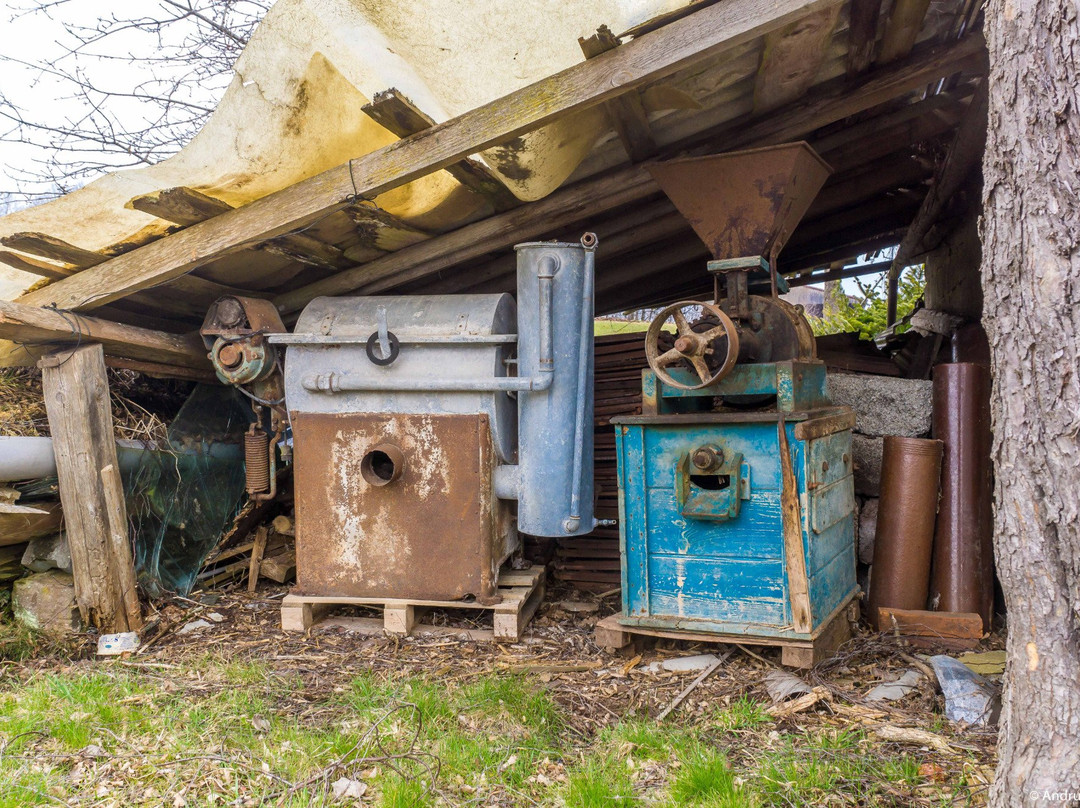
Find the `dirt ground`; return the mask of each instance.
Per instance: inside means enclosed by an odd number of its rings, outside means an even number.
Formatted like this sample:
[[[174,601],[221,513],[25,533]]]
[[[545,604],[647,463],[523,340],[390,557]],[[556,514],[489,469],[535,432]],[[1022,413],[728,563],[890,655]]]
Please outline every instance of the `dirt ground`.
[[[243,591],[207,592],[159,604],[146,636],[152,638],[133,657],[117,660],[94,659],[89,638],[67,660],[48,655],[4,666],[3,680],[28,682],[55,670],[70,673],[113,665],[167,679],[170,670],[195,667],[206,657],[264,664],[274,673],[302,683],[279,698],[275,712],[302,722],[317,715],[328,699],[361,673],[389,678],[419,677],[440,682],[466,683],[495,675],[524,676],[558,705],[575,746],[585,751],[596,736],[625,721],[654,721],[699,674],[649,671],[650,662],[702,653],[721,652],[721,646],[657,640],[614,657],[596,646],[591,633],[596,620],[616,610],[617,595],[597,600],[570,589],[551,591],[519,644],[502,644],[460,640],[451,636],[377,637],[356,635],[339,628],[317,626],[306,634],[284,634],[279,625],[280,600],[287,588],[262,586],[254,595]],[[914,651],[885,636],[859,633],[833,659],[799,675],[814,690],[798,699],[773,705],[764,678],[778,667],[778,650],[739,647],[664,720],[667,725],[708,730],[719,708],[759,703],[767,719],[734,733],[707,735],[735,770],[754,767],[755,761],[782,740],[858,730],[863,755],[904,756],[919,768],[885,803],[900,805],[983,804],[995,761],[996,729],[959,727],[945,719],[943,697],[925,676],[903,700],[866,702],[869,689],[919,664]],[[434,622],[461,628],[481,628],[485,618],[463,611],[434,613]],[[188,678],[179,687],[198,694],[222,685]],[[184,634],[182,627],[201,618],[210,625]],[[1000,640],[991,637],[981,650],[1000,646]],[[883,804],[844,799],[837,804]],[[882,785],[887,798],[893,786]]]

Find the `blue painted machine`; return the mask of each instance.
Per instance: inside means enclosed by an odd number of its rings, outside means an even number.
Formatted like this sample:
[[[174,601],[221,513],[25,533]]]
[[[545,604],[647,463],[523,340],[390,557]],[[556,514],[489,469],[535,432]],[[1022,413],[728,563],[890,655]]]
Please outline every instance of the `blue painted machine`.
[[[686,300],[661,310],[647,331],[642,416],[614,419],[618,448],[623,608],[618,625],[633,632],[670,635],[670,631],[733,635],[741,641],[785,645],[785,664],[810,664],[848,628],[843,612],[856,594],[851,430],[855,416],[849,408],[831,406],[825,391],[825,365],[816,358],[814,338],[801,310],[776,297],[785,285],[775,272],[775,257],[831,171],[806,143],[674,161],[653,167],[653,176],[713,251],[717,305]],[[760,285],[768,294],[749,294]]]

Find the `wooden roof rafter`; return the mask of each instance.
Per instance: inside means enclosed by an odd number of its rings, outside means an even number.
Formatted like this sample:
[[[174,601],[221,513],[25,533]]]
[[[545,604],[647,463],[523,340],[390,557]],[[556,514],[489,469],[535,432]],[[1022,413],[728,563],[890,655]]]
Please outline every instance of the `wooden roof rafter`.
[[[572,113],[605,102],[731,46],[760,37],[807,14],[838,4],[839,0],[735,0],[711,6],[462,115],[229,212],[200,223],[20,298],[21,303],[84,310],[104,305],[139,290],[176,278],[224,254],[248,246],[252,241],[273,238],[304,227],[360,198],[371,198]]]

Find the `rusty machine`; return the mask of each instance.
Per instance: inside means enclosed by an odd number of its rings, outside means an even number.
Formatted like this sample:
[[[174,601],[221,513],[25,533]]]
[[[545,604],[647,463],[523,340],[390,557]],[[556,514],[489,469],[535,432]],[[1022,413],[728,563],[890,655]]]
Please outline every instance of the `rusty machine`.
[[[715,278],[715,303],[683,300],[660,310],[647,331],[642,416],[615,418],[619,471],[623,610],[616,623],[631,632],[680,631],[739,636],[743,641],[812,646],[856,594],[851,433],[855,418],[850,409],[831,406],[826,395],[824,364],[816,359],[814,336],[800,309],[777,297],[786,287],[776,270],[776,256],[831,171],[806,143],[797,143],[720,155],[676,160],[652,166],[653,177],[713,252],[707,269]]]
[[[222,297],[208,312],[201,333],[220,380],[238,387],[250,398],[257,417],[247,435],[248,491],[255,498],[273,496],[277,447],[292,453],[296,508],[297,594],[322,597],[497,602],[499,569],[519,550],[519,531],[538,536],[573,536],[594,529],[592,479],[593,297],[595,236],[586,233],[579,244],[535,243],[517,245],[517,294],[317,298],[304,309],[290,334],[269,302],[237,297]]]

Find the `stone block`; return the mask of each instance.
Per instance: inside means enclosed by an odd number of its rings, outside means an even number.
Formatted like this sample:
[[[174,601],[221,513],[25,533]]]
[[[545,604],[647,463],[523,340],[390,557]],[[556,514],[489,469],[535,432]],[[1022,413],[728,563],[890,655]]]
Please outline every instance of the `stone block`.
[[[859,511],[858,530],[858,556],[861,563],[868,565],[872,563],[873,557],[873,551],[879,500],[875,498],[867,498]]]
[[[924,437],[930,434],[932,413],[932,381],[926,380],[904,379],[875,375],[830,373],[827,379],[828,394],[833,404],[850,406],[856,413],[856,432],[869,436],[894,435],[908,437]]]
[[[16,620],[28,628],[48,633],[58,634],[76,631],[80,628],[80,617],[75,601],[74,577],[57,569],[19,579],[14,583],[12,599],[13,610]]]
[[[880,494],[880,480],[883,450],[883,438],[877,437],[868,437],[858,434],[852,434],[852,449],[854,465],[854,483],[856,495],[876,497]]]
[[[61,533],[48,536],[34,538],[29,543],[22,557],[22,565],[35,572],[45,572],[51,569],[57,569],[68,573],[72,573],[72,562],[66,536]]]

